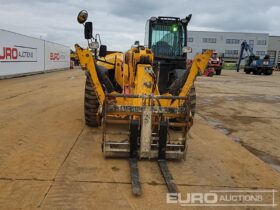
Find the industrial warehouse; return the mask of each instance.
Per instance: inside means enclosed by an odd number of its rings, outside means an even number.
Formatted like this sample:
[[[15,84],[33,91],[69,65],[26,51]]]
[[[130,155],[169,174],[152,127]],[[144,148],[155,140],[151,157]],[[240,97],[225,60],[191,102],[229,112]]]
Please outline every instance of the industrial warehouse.
[[[240,45],[242,41],[246,40],[253,49],[254,53],[258,56],[263,56],[269,54],[273,64],[277,64],[280,60],[280,36],[271,36],[266,33],[252,33],[230,32],[221,32],[199,31],[189,31],[188,40],[188,45],[194,50],[188,57],[192,58],[197,54],[202,52],[206,49],[211,49],[216,51],[223,55],[225,61],[233,62],[237,61],[240,54]]]
[[[99,2],[21,1],[2,2],[0,12],[4,19],[0,19],[0,181],[0,209],[173,209],[244,209],[248,210],[269,209],[279,209],[280,202],[280,63],[280,28],[277,19],[280,9],[280,3],[255,0],[256,5],[250,2],[214,0],[213,5],[203,0],[199,3],[207,6],[201,8],[196,2],[189,1],[186,8],[181,0],[171,1],[127,1]]]

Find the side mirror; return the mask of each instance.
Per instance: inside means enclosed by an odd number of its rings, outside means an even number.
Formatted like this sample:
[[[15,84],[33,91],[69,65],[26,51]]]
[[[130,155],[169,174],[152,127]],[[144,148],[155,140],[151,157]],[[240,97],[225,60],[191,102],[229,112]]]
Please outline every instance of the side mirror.
[[[84,28],[84,33],[85,39],[92,39],[93,37],[93,31],[92,22],[86,22]]]
[[[107,46],[105,45],[101,45],[99,51],[99,56],[101,57],[105,57],[107,54]]]
[[[83,11],[80,11],[77,17],[77,21],[81,24],[85,23],[88,17],[88,12],[85,10],[81,10]]]

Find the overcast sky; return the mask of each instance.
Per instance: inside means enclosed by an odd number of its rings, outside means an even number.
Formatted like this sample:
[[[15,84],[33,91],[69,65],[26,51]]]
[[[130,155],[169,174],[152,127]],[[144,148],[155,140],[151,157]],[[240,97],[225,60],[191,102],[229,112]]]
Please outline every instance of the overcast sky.
[[[76,43],[85,44],[83,37],[83,27],[77,23],[76,16],[81,9],[86,9],[89,13],[89,20],[93,21],[94,33],[100,33],[103,43],[107,45],[109,50],[127,50],[135,40],[139,40],[143,44],[145,25],[147,19],[152,16],[175,16],[183,18],[192,12],[193,16],[188,29],[193,30],[227,31],[240,32],[264,32],[273,35],[280,35],[280,0],[172,0],[0,0],[0,28],[32,36],[67,45],[71,47]]]

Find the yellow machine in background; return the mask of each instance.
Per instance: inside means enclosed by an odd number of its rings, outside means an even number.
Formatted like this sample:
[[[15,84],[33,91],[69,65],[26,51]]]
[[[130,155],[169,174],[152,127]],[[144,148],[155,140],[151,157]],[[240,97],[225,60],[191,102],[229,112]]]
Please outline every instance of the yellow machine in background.
[[[79,58],[76,52],[75,52],[71,50],[70,51],[70,59],[72,68],[74,68],[74,66],[79,66],[80,63]]]
[[[90,126],[96,127],[100,126],[103,131],[103,136],[102,149],[106,157],[128,157],[131,169],[132,187],[133,192],[136,196],[141,194],[141,188],[137,165],[137,160],[143,158],[151,159],[156,158],[170,193],[177,193],[177,188],[173,181],[165,160],[168,159],[184,159],[186,154],[187,146],[187,134],[193,122],[193,117],[194,113],[192,109],[191,98],[191,92],[194,87],[194,81],[199,71],[204,71],[211,56],[212,52],[208,51],[195,57],[192,65],[190,69],[182,69],[182,75],[175,79],[169,78],[172,82],[169,92],[159,87],[160,78],[160,74],[164,76],[164,71],[160,69],[159,64],[155,65],[155,58],[159,59],[152,50],[136,43],[131,49],[124,53],[117,52],[108,54],[107,47],[103,45],[99,46],[97,35],[93,38],[91,22],[86,22],[88,14],[83,9],[78,16],[78,22],[84,24],[85,28],[85,37],[89,43],[89,48],[85,49],[76,44],[76,52],[79,58],[81,67],[86,73],[85,100],[85,116],[86,124]],[[94,55],[90,50],[94,48]],[[176,34],[172,34],[174,40]],[[156,50],[162,50],[162,46]],[[177,47],[174,51],[178,52]]]

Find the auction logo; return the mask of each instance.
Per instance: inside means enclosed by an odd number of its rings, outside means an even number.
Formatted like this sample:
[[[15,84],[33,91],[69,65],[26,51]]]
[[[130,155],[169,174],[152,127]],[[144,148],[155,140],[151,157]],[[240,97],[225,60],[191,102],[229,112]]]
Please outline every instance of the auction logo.
[[[49,58],[51,61],[59,61],[57,62],[61,61],[62,62],[66,60],[66,57],[64,53],[55,52],[57,53],[51,52]]]
[[[0,62],[37,62],[37,48],[33,48],[25,46],[19,46],[15,45],[14,47],[4,47],[0,48]]]
[[[208,192],[194,192],[183,195],[180,193],[167,193],[166,202],[169,204],[179,204],[182,206],[216,206],[214,207],[222,206],[226,207],[231,206],[249,206],[274,207],[278,205],[275,200],[275,196],[276,190],[272,189],[273,190],[212,190]]]

